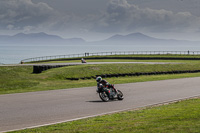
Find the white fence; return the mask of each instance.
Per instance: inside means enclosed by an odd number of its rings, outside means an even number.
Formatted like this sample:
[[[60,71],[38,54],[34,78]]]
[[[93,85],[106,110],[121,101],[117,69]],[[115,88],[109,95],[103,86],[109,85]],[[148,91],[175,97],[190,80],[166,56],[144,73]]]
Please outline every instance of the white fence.
[[[52,60],[58,59],[73,58],[83,57],[92,56],[98,56],[115,55],[165,55],[169,54],[178,55],[200,55],[200,51],[114,51],[110,52],[104,52],[90,53],[74,54],[62,55],[46,56],[31,58],[25,59],[20,61],[23,62],[31,62],[35,61]]]

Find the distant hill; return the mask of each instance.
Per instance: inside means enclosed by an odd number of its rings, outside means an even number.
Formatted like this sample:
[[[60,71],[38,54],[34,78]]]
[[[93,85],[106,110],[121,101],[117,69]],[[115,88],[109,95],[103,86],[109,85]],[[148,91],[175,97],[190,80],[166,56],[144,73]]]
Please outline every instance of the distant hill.
[[[150,37],[141,33],[131,33],[133,34],[123,35],[118,35],[118,34],[111,37],[105,40],[106,41],[147,41],[152,40],[150,41],[157,40],[156,38]]]
[[[79,44],[86,44],[97,45],[122,45],[126,44],[131,45],[141,45],[145,44],[149,45],[153,44],[160,45],[169,45],[178,44],[182,45],[195,44],[200,44],[200,42],[196,41],[177,40],[169,39],[162,39],[151,37],[141,33],[133,33],[126,35],[121,35],[117,34],[109,38],[104,40],[91,42],[87,42],[81,38],[71,38],[65,39],[61,37],[60,36],[47,34],[43,32],[39,32],[41,33],[32,33],[28,34],[20,33],[17,34],[12,36],[4,35],[0,35],[0,45],[3,44],[17,44],[30,45],[28,44],[35,45],[61,45],[59,44],[65,45],[70,44],[68,45]]]
[[[198,42],[182,40],[166,39],[161,39],[148,36],[141,33],[130,33],[132,34],[124,35],[120,35],[118,34],[111,37],[107,39],[100,41],[94,43],[99,44],[113,44],[120,45],[127,44],[134,45],[147,44],[151,45],[149,44],[168,44],[166,45],[175,44],[185,44],[196,43],[200,43]]]
[[[26,45],[31,44],[46,44],[44,45],[49,44],[73,44],[71,43],[76,44],[83,43],[86,41],[80,38],[73,38],[65,39],[60,37],[56,35],[50,35],[43,32],[39,32],[41,33],[31,33],[29,34],[19,33],[15,35],[11,36],[4,35],[0,35],[0,44],[28,44]]]

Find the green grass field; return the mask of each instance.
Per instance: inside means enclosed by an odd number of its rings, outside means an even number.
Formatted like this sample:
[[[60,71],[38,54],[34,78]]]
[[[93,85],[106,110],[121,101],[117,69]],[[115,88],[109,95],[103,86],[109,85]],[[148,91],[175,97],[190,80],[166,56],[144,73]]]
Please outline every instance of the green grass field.
[[[70,66],[53,69],[50,69],[39,74],[32,74],[33,70],[32,66],[20,66],[0,67],[0,94],[18,93],[25,92],[39,91],[48,90],[61,89],[81,87],[93,86],[97,85],[95,79],[85,80],[81,80],[75,81],[67,80],[67,78],[74,78],[89,77],[104,74],[128,73],[143,72],[157,72],[164,71],[187,70],[200,70],[200,63],[194,61],[194,62],[178,64],[157,64],[153,65],[147,64],[113,64],[91,65]],[[199,73],[195,73],[191,74],[166,75],[139,76],[135,76],[114,78],[109,78],[107,79],[110,83],[115,84],[123,83],[138,82],[169,79],[173,78],[194,77],[200,75]]]

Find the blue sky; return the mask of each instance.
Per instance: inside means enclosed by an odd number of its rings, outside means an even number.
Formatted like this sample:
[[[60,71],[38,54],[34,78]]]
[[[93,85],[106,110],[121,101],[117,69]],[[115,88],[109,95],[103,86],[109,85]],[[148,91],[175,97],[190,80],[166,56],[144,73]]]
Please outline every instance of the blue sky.
[[[46,32],[46,33],[59,35],[64,38],[79,37],[89,41],[104,39],[116,34],[127,34],[136,32],[140,32],[154,37],[191,40],[200,40],[199,36],[200,34],[200,0],[0,0],[0,34],[12,35],[21,32],[25,33]]]

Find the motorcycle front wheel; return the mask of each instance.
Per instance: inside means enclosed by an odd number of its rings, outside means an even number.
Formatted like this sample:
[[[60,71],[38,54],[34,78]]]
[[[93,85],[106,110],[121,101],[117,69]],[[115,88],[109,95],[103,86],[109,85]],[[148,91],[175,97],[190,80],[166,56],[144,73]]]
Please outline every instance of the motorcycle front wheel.
[[[99,96],[102,100],[102,101],[107,102],[109,101],[109,96],[105,93],[107,92],[101,92],[100,91]]]
[[[118,100],[123,100],[124,99],[123,94],[120,90],[117,90],[118,94],[117,95]]]

